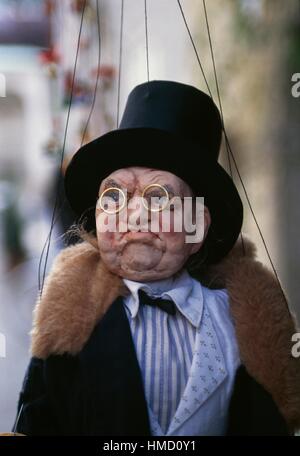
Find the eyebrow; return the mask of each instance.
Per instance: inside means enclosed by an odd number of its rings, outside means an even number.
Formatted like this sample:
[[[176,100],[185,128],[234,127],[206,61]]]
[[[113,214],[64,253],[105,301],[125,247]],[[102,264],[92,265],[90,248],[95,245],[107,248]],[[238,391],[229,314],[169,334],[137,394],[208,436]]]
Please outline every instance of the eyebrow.
[[[154,177],[154,181],[151,182],[152,179],[151,179],[149,184],[152,185],[154,185],[158,183],[167,189],[168,192],[173,194],[174,197],[178,192],[175,191],[173,186],[170,184],[166,184],[163,182],[164,178],[160,172],[157,173],[158,170],[156,169],[152,169],[150,171],[152,172],[156,172],[156,176]],[[182,193],[182,190],[180,185],[180,188],[179,193]],[[156,182],[157,179],[160,182]]]
[[[122,186],[113,179],[108,179],[105,181],[104,188],[105,189],[112,187],[120,188],[121,190]]]
[[[114,187],[122,189],[123,188],[122,185],[121,185],[113,179],[110,178],[106,180],[104,184],[104,190],[108,189],[106,188]],[[176,194],[174,189],[172,185],[163,183],[162,186],[166,188],[166,190],[174,196]],[[154,183],[150,185],[155,185],[155,183]]]

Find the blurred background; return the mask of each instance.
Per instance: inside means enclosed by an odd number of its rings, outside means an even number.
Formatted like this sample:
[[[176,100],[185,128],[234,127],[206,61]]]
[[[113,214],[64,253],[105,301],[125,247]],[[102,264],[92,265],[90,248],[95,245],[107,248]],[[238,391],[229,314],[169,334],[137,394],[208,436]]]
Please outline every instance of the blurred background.
[[[128,93],[137,84],[147,80],[144,0],[125,0],[122,12],[122,0],[99,0],[100,21],[97,15],[96,0],[0,0],[0,293],[0,432],[11,430],[15,416],[19,391],[28,362],[32,312],[38,293],[38,268],[40,256],[49,232],[60,173],[60,163],[67,119],[69,118],[62,171],[79,146],[117,126],[118,107],[121,116]],[[300,292],[299,288],[300,244],[299,238],[300,216],[299,192],[300,164],[299,143],[300,91],[292,90],[300,70],[300,4],[298,0],[211,0],[206,2],[208,18],[217,71],[226,128],[235,159],[254,212],[293,312],[300,318]],[[207,88],[201,72],[177,0],[149,0],[147,4],[147,23],[150,79],[169,79],[194,85],[207,92]],[[218,101],[202,0],[181,0],[181,5],[196,46],[214,99]],[[58,197],[62,204],[53,231],[48,261],[48,270],[54,257],[65,244],[62,235],[74,219],[63,197],[62,188]],[[271,267],[234,165],[231,163],[234,180],[240,191],[245,210],[244,232],[256,243],[260,260]],[[85,5],[71,106],[69,111],[74,67],[82,14]],[[223,144],[221,163],[229,170],[226,149]],[[120,59],[121,14],[123,18],[122,54]],[[99,60],[99,25],[101,38],[101,55]],[[96,100],[93,104],[97,79]]]

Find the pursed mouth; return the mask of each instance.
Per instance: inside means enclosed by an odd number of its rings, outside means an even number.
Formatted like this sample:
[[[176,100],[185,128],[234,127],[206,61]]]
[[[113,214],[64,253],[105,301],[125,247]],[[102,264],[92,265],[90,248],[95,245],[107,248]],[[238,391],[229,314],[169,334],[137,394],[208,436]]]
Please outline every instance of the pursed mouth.
[[[124,233],[123,238],[123,239],[130,240],[136,240],[143,241],[143,240],[147,241],[152,240],[159,237],[157,233],[149,232],[143,232],[139,231],[133,232],[135,231],[131,231]]]

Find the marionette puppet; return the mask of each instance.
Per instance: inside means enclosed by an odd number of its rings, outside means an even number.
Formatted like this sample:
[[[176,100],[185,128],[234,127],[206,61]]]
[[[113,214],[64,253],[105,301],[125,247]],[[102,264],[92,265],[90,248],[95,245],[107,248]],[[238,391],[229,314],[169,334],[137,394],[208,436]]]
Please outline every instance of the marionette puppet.
[[[256,259],[256,249],[252,242],[241,235],[243,212],[241,199],[231,178],[218,162],[222,131],[222,123],[219,112],[211,97],[194,87],[171,81],[150,81],[137,86],[130,94],[119,127],[84,145],[74,156],[67,169],[64,184],[69,203],[79,217],[81,241],[64,249],[56,258],[34,310],[30,360],[20,395],[14,431],[26,435],[171,436],[246,435],[292,435],[300,426],[300,361],[291,355],[292,336],[296,331],[296,323],[286,304],[285,297],[274,274]],[[191,217],[192,229],[183,222]]]

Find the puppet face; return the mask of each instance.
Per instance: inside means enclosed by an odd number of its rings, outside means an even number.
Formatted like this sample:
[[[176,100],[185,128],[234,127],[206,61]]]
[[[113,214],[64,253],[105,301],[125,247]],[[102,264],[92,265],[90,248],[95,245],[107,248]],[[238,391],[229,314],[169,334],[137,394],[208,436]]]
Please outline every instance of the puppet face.
[[[102,181],[99,190],[99,196],[103,195],[98,201],[96,209],[96,221],[98,245],[101,257],[108,269],[121,277],[137,281],[151,281],[170,277],[181,269],[189,257],[199,250],[205,239],[210,223],[210,215],[208,209],[204,206],[202,221],[202,231],[203,235],[200,241],[190,243],[186,242],[187,234],[182,217],[182,230],[175,229],[174,217],[178,212],[166,209],[166,190],[169,198],[175,197],[184,200],[184,198],[193,196],[191,189],[183,180],[170,172],[141,167],[130,167],[115,171]],[[116,208],[117,214],[111,215],[104,203],[104,195],[114,200],[117,204]],[[166,214],[166,210],[171,219],[167,229],[163,218]],[[160,206],[150,206],[150,201],[160,201]],[[151,221],[154,222],[155,229],[151,231]],[[110,224],[110,218],[114,216],[114,224]],[[148,197],[142,199],[142,195]],[[144,204],[149,201],[148,205]]]

